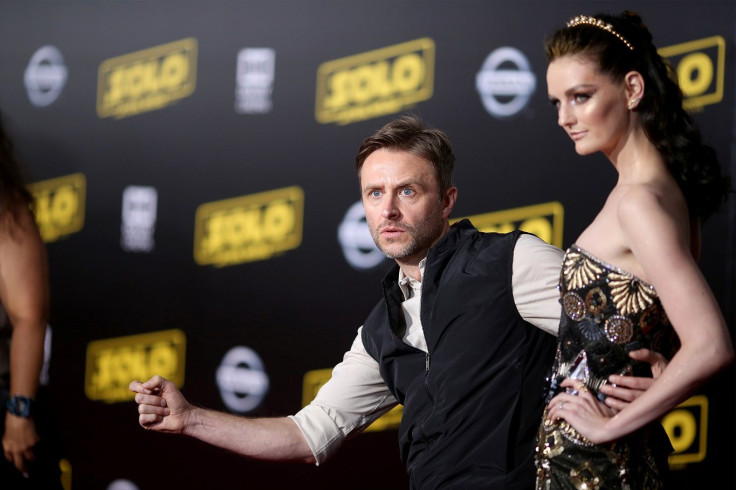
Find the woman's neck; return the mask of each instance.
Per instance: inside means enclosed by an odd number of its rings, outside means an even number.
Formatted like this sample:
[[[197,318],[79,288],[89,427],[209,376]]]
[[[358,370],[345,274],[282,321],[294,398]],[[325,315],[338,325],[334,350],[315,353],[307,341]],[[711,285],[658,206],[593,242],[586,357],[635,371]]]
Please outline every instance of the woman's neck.
[[[646,182],[668,171],[661,154],[646,136],[643,130],[631,132],[624,144],[618,150],[611,153],[608,157],[619,174],[618,185],[625,185]]]

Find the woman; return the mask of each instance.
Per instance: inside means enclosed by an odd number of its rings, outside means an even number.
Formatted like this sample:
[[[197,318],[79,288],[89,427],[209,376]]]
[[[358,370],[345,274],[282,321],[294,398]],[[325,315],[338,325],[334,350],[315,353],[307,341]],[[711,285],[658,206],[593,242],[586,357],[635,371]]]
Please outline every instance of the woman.
[[[43,406],[38,404],[39,378],[42,366],[49,305],[47,263],[45,249],[30,208],[33,199],[23,184],[10,140],[0,124],[0,401],[5,412],[1,426],[3,457],[0,457],[0,481],[9,488],[61,488],[59,460],[49,443],[52,438],[39,445],[38,425],[43,425],[42,434],[48,417]]]
[[[564,255],[560,284],[563,309],[556,358],[550,382],[549,400],[540,429],[536,459],[538,488],[661,488],[667,453],[656,420],[688,397],[700,384],[733,361],[733,351],[727,327],[714,297],[695,262],[699,252],[699,223],[721,205],[729,188],[712,149],[704,145],[688,114],[682,109],[682,95],[666,62],[659,56],[639,15],[626,11],[618,16],[575,17],[546,41],[548,97],[558,111],[558,123],[570,135],[580,156],[602,151],[615,167],[619,177],[601,211]],[[616,414],[601,403],[619,375],[645,375],[648,366],[636,360],[640,348],[650,348],[672,359],[647,392]]]

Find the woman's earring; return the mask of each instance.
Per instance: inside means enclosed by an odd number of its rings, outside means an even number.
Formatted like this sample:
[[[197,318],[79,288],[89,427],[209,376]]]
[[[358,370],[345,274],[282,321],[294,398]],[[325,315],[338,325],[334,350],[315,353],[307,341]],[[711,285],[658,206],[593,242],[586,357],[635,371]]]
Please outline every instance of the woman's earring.
[[[629,110],[633,110],[638,104],[640,99],[636,98],[635,99],[631,99],[628,104],[628,108]]]

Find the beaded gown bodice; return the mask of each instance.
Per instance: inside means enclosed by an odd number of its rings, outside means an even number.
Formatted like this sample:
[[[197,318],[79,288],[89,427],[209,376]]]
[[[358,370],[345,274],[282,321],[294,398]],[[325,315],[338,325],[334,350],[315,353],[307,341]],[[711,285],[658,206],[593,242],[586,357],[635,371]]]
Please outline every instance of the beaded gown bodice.
[[[666,316],[656,292],[653,287],[635,276],[619,268],[604,262],[577,246],[572,244],[564,256],[559,285],[562,310],[557,353],[548,399],[559,391],[559,383],[566,377],[575,377],[584,382],[589,389],[603,399],[598,390],[611,374],[651,376],[649,365],[633,361],[627,353],[640,348],[655,350],[670,358],[677,346],[677,338]]]

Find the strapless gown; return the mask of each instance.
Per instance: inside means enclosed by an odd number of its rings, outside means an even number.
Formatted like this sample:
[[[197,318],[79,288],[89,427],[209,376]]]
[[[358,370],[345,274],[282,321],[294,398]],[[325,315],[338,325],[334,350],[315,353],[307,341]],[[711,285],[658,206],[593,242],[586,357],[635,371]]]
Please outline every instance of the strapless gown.
[[[626,271],[604,262],[573,244],[564,256],[559,285],[562,309],[556,357],[548,383],[547,402],[562,390],[558,385],[567,377],[577,378],[600,400],[606,397],[599,391],[611,374],[651,376],[650,366],[628,358],[628,352],[641,348],[655,350],[670,359],[679,346],[676,335],[667,318],[654,288]],[[667,457],[672,448],[661,425],[654,423],[613,443],[597,445],[591,443],[563,420],[555,422],[546,419],[546,412],[539,429],[535,459],[537,471],[537,489],[661,489],[663,476],[667,469]]]

